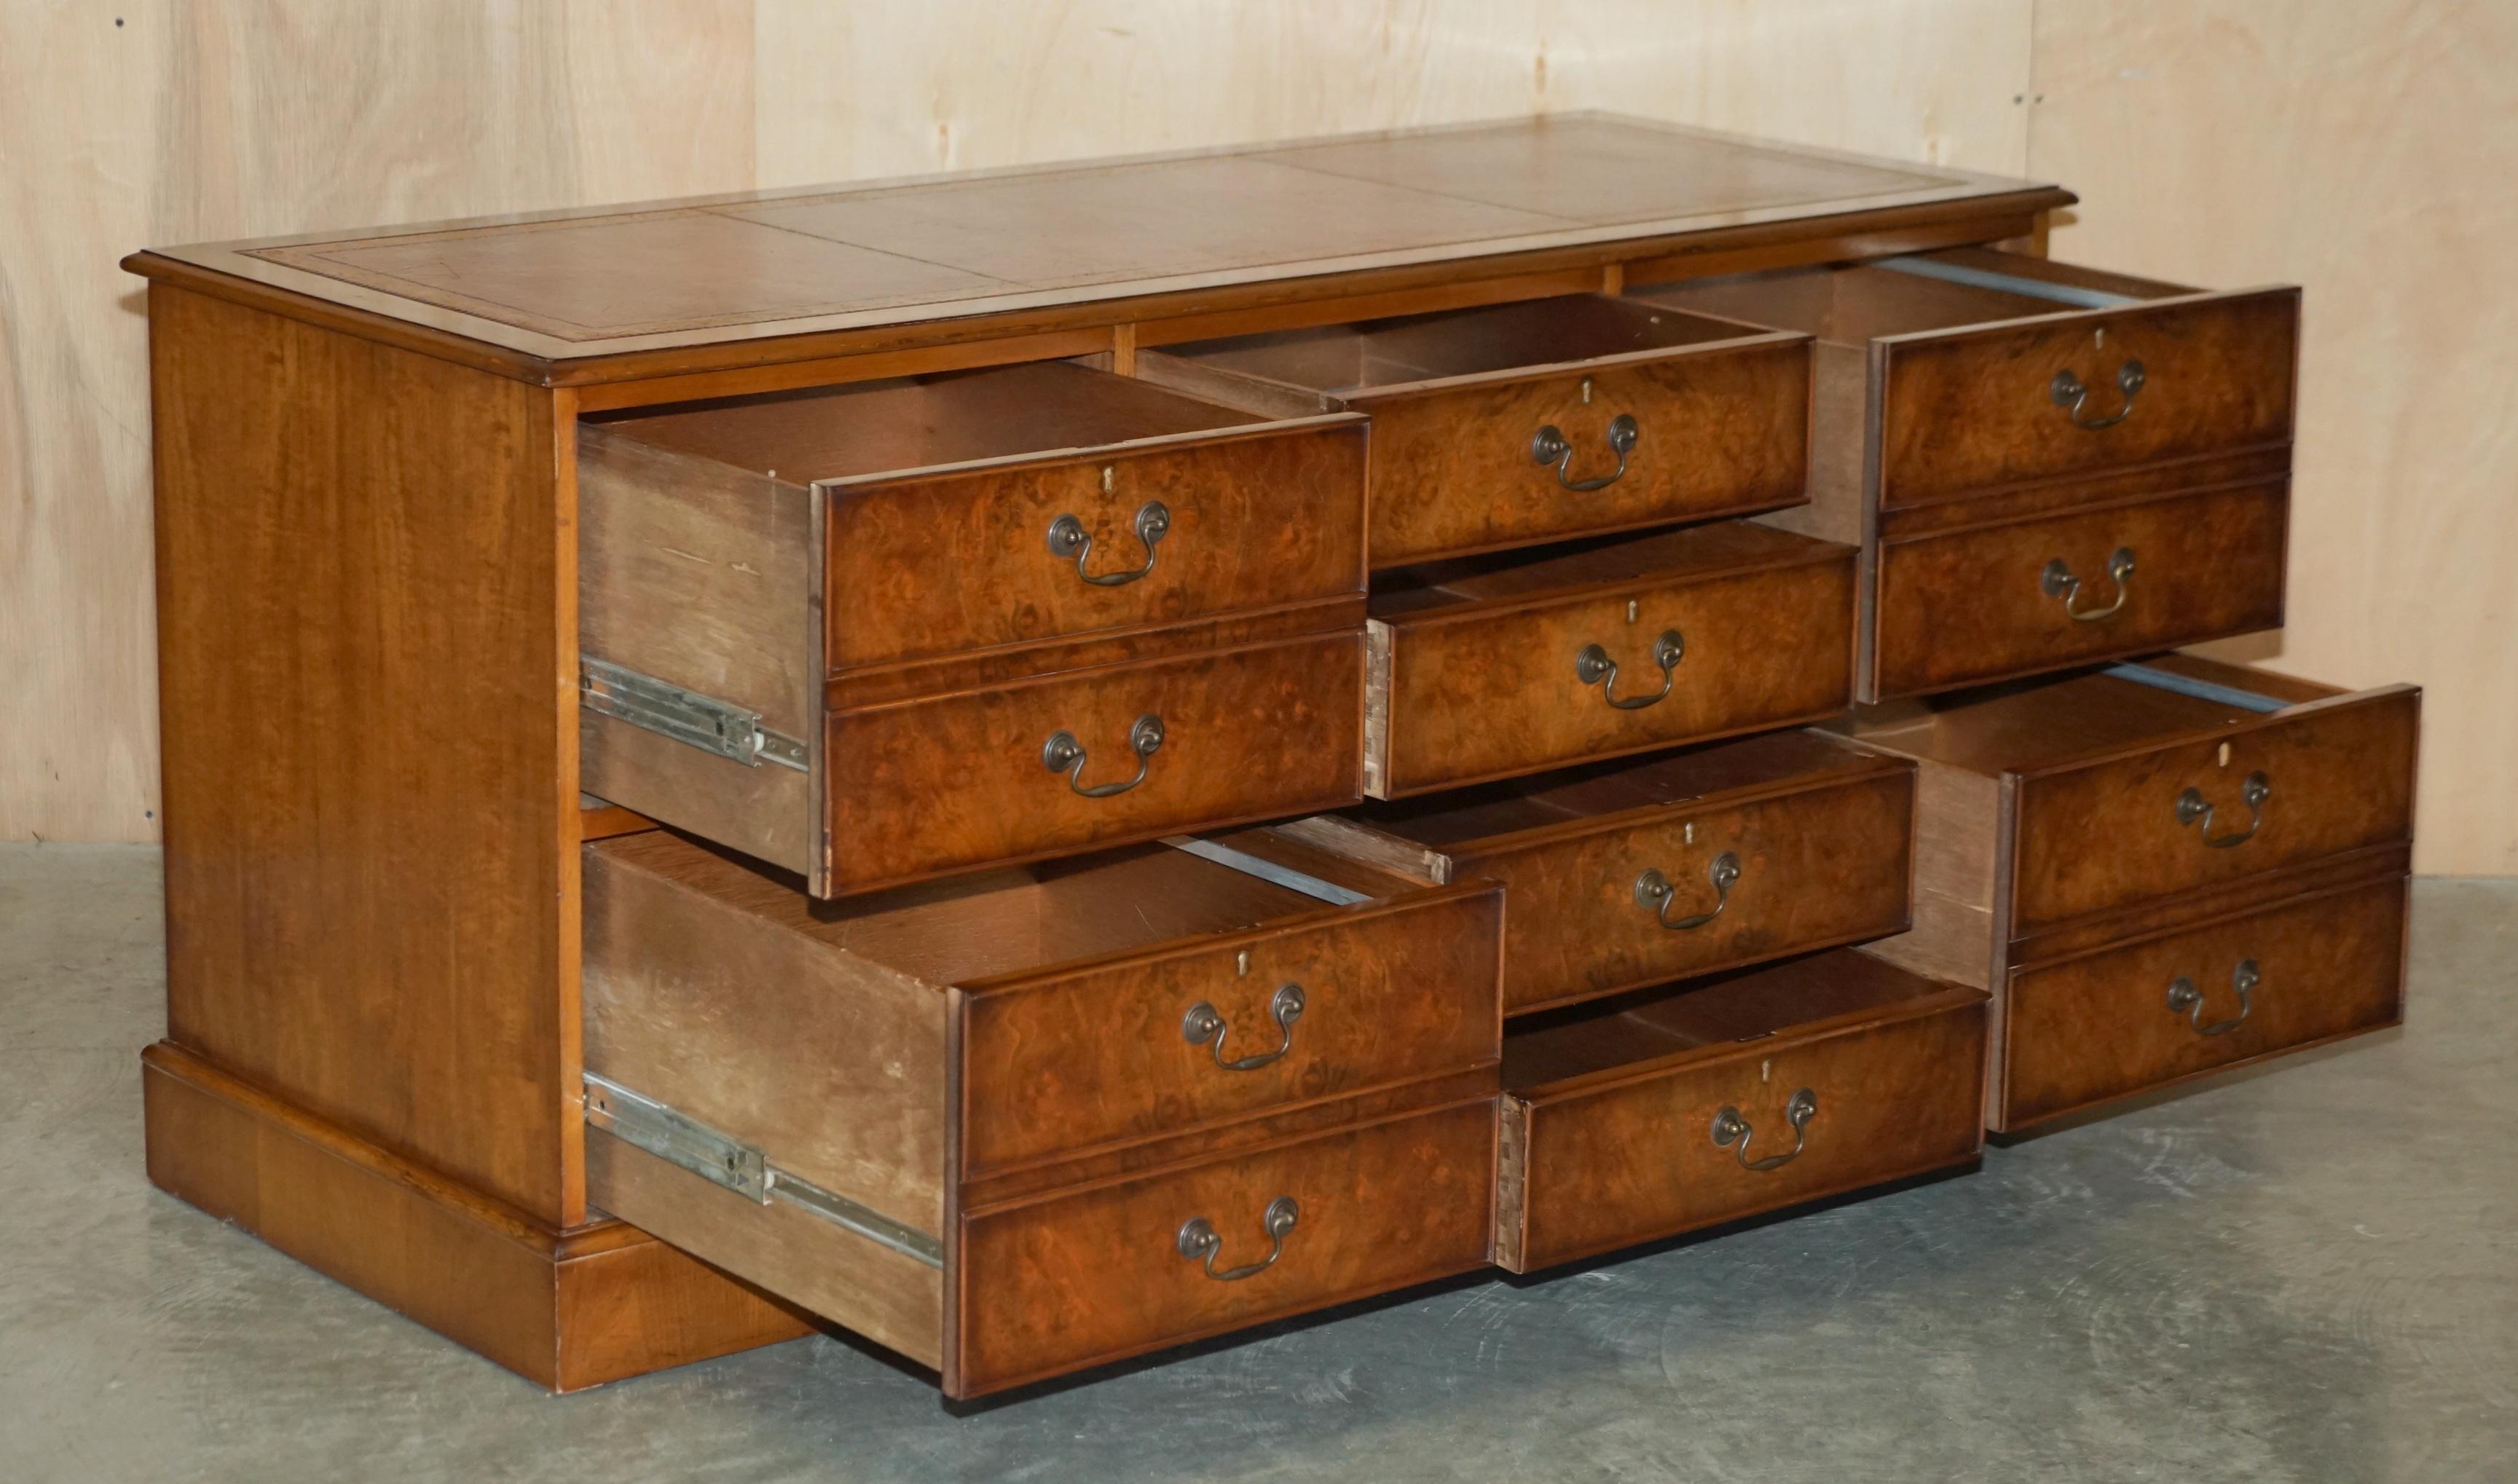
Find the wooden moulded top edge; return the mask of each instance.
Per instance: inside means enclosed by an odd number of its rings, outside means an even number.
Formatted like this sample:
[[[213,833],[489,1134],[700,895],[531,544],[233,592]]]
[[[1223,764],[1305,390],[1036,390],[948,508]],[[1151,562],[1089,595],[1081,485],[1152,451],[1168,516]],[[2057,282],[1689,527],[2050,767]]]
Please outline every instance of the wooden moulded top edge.
[[[2053,186],[1789,147],[1602,115],[1555,115],[1525,120],[606,208],[150,250],[124,260],[129,272],[543,385],[576,385],[755,366],[1178,318],[1698,253],[1759,250],[1914,229],[2008,235],[2022,218],[2074,200]],[[1096,192],[1128,234],[1099,217],[1020,263],[996,260],[1045,197]],[[1248,193],[1237,173],[1252,172],[1294,206],[1315,193],[1355,209],[1281,210],[1256,200],[1244,231],[1214,237],[1201,189],[1229,207]],[[1466,166],[1471,151],[1501,151],[1521,168],[1491,190]],[[708,242],[730,232],[756,251],[733,271]],[[1761,173],[1764,184],[1731,189],[1731,175]],[[1647,190],[1621,207],[1638,168]],[[1674,167],[1657,178],[1649,166],[1666,151]],[[662,233],[649,252],[632,239]]]

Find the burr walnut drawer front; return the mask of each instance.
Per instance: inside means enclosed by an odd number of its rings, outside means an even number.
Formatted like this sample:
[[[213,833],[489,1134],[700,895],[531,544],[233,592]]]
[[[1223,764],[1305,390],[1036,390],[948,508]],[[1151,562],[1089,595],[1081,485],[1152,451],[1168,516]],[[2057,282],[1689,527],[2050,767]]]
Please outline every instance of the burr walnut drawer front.
[[[2279,479],[2098,508],[2069,508],[2018,521],[1883,538],[1877,551],[1872,692],[1883,697],[1914,695],[2281,625],[2283,619],[2288,493]]]
[[[725,853],[658,829],[586,847],[585,1030],[591,1202],[772,1292],[944,1372],[947,1388],[963,1395],[1475,1264],[1488,1235],[1502,890],[1485,883],[1431,887],[1259,830],[1154,845],[827,903]],[[1194,1217],[1215,1233],[1214,1261],[1183,1233]],[[1244,1275],[1274,1235],[1283,1238],[1281,1262]],[[1156,1232],[1132,1231],[1146,1212],[1178,1205]]]
[[[1860,678],[1862,700],[1875,700],[1980,683],[2280,624],[2299,300],[2291,287],[2213,294],[2011,254],[1970,249],[1876,263],[1709,279],[1645,292],[1647,300],[1803,330],[1816,335],[1812,510],[1795,528],[1864,543],[1876,560],[1863,591],[1871,637]]]
[[[1808,338],[1599,295],[1576,296],[1193,344],[1141,355],[1140,372],[1222,398],[1262,399],[1262,405],[1341,406],[1371,415],[1369,546],[1374,567],[1799,504],[1805,496],[1810,374]]]
[[[824,752],[828,876],[839,890],[855,891],[965,869],[1344,803],[1358,797],[1364,642],[1350,629],[1265,644],[1098,667],[950,695],[834,712]]]
[[[2107,1101],[2288,1051],[2401,1023],[2407,878],[2389,875],[2287,900],[2269,908],[2112,944],[2078,956],[2018,967],[2010,974],[2002,1022],[1995,1126],[2012,1131]]]
[[[1908,922],[1915,765],[1811,732],[1786,731],[1661,757],[1545,775],[1470,791],[1376,805],[1283,827],[1331,849],[1443,881],[1495,880],[1507,889],[1503,981],[1504,1011],[1513,1014],[1903,931]]]
[[[1497,1261],[1525,1273],[1613,1249],[1973,1161],[1980,1150],[1986,998],[1982,992],[1919,978],[1855,951],[1839,951],[1669,994],[1613,1013],[1517,1028],[1506,1039]]]
[[[1385,575],[1371,601],[1366,792],[1387,798],[1817,719],[1843,711],[1850,692],[1853,549],[1744,523],[1720,523],[1539,557],[1492,557],[1430,565]]]

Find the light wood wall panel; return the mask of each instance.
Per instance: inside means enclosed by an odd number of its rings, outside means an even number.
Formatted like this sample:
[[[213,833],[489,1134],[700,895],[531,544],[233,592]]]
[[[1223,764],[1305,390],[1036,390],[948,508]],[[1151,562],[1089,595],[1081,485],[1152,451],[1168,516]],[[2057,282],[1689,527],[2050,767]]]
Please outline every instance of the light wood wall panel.
[[[0,839],[145,840],[154,837],[157,783],[145,320],[141,285],[116,261],[141,245],[426,219],[749,186],[753,162],[750,5],[675,0],[0,0]]]
[[[2415,869],[2428,872],[2518,874],[2518,653],[2506,617],[2518,538],[2518,282],[2507,264],[2518,226],[2518,5],[2393,0],[2041,0],[2029,165],[2083,194],[2074,222],[2054,234],[2055,255],[2214,287],[2295,280],[2306,290],[2288,624],[2280,634],[2234,641],[2223,652],[2296,673],[2354,686],[2409,679],[2426,686]]]
[[[0,0],[0,838],[150,838],[156,807],[143,329],[137,286],[112,262],[143,244],[1271,139],[1563,108],[1603,107],[1869,152],[2063,180],[2089,197],[2058,250],[2200,282],[2307,281],[2310,329],[2292,622],[2277,663],[2348,682],[2411,677],[2431,685],[2422,867],[2435,871],[2518,870],[2518,821],[2504,762],[2518,733],[2518,675],[2487,632],[2491,577],[2514,557],[2513,445],[2492,414],[2510,392],[2510,295],[2489,295],[2491,233],[2510,217],[2510,9],[2411,0]]]

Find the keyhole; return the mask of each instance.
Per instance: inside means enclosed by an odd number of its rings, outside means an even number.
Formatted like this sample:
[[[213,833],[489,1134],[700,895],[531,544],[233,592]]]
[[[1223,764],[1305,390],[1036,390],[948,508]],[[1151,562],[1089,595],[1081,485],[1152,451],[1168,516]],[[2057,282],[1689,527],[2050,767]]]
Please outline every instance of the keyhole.
[[[1592,401],[1592,380],[1588,376],[1582,380],[1580,387],[1580,401],[1583,405],[1589,405]]]
[[[2095,332],[2095,341],[2097,349],[2104,350],[2105,346],[2105,337],[2106,332],[2105,326],[2099,326]]]
[[[1694,842],[1694,827],[1692,821],[1683,825],[1683,844],[1692,846]]]
[[[1249,973],[1249,954],[1248,950],[1241,950],[1237,955],[1237,975],[1245,976]]]
[[[1626,621],[1630,625],[1637,623],[1639,613],[1639,601],[1630,599],[1626,608]]]
[[[2230,765],[2232,754],[2231,744],[2225,742],[2218,746],[2217,765],[2222,768],[2226,768]]]
[[[1114,483],[1114,469],[1110,466],[1105,466],[1101,471],[1100,479],[1102,491],[1106,494],[1112,493]]]
[[[1771,1082],[1771,1059],[1761,1060],[1761,1068],[1760,1077],[1761,1084]]]

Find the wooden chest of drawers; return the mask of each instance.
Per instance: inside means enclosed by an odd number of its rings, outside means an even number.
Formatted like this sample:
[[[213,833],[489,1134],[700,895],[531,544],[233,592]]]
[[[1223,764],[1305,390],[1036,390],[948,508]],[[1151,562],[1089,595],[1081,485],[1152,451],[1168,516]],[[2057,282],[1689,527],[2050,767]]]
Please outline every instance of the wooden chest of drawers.
[[[2199,292],[2048,261],[2056,189],[1585,115],[917,183],[147,252],[154,375],[169,928],[169,1038],[146,1053],[152,1178],[548,1386],[569,1389],[843,1324],[977,1396],[1494,1263],[1520,1272],[1975,1162],[1985,1136],[2396,1021],[2417,698],[2403,687],[2352,694],[2162,652],[2280,623],[2298,294]]]

